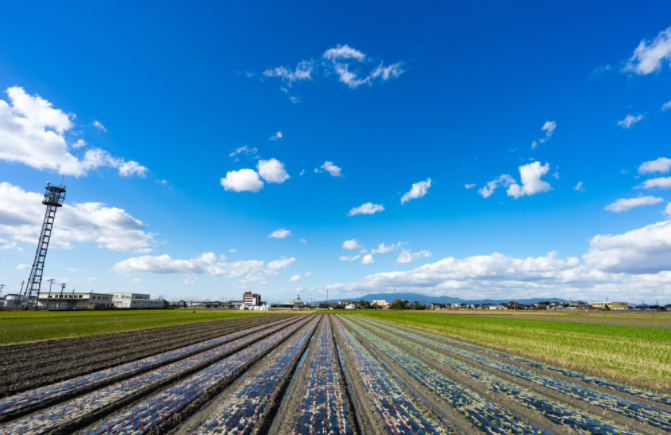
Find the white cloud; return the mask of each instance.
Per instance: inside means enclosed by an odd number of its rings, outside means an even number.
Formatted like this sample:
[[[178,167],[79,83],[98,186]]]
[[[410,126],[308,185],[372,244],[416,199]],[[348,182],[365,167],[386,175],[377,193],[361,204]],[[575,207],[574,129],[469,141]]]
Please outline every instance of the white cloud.
[[[239,281],[242,283],[252,283],[265,284],[267,275],[264,267],[265,263],[259,260],[247,260],[228,263],[217,263],[207,267],[207,271],[211,276],[216,277],[222,276],[226,278],[243,278]],[[270,275],[274,274],[273,270]]]
[[[552,136],[553,132],[556,128],[556,122],[554,121],[546,121],[543,126],[541,130],[546,132],[546,138],[550,138]]]
[[[130,275],[139,272],[162,274],[182,274],[191,275],[204,273],[205,269],[199,264],[191,260],[177,260],[166,254],[159,256],[149,256],[133,257],[115,264],[112,270],[117,273],[126,275]]]
[[[537,147],[538,143],[536,141],[532,141],[531,148],[531,149],[535,149]]]
[[[233,248],[232,248],[228,250],[230,251],[229,252],[233,253],[237,252],[237,250]]]
[[[671,220],[650,225],[618,235],[597,235],[590,240],[590,249],[583,257],[586,263],[601,270],[608,272],[635,274],[645,274],[671,270]]]
[[[19,264],[19,265],[15,267],[15,269],[20,270],[28,270],[32,268],[33,267],[29,264]]]
[[[299,275],[294,275],[286,282],[291,283],[295,283],[300,282],[301,278],[301,276]]]
[[[373,204],[369,202],[361,205],[361,206],[353,208],[349,211],[348,215],[351,216],[362,214],[367,214],[369,215],[386,210],[381,204]]]
[[[84,140],[80,139],[78,141],[71,145],[72,148],[77,149],[78,149],[87,145],[87,144]]]
[[[634,116],[630,114],[629,114],[622,120],[617,122],[618,125],[621,126],[626,129],[629,128],[636,123],[643,119],[644,115],[640,114],[636,116]]]
[[[0,238],[0,250],[7,250],[12,249],[16,247],[16,242],[14,241],[11,242]],[[2,222],[0,220],[0,226]],[[0,217],[1,219],[1,214]]]
[[[366,56],[358,50],[351,48],[346,44],[343,46],[338,45],[336,48],[332,48],[326,51],[323,55],[325,59],[334,61],[341,59],[354,59],[358,61],[364,61],[366,58]]]
[[[465,189],[470,189],[476,186],[476,184],[465,184]]]
[[[283,138],[282,132],[280,131],[277,132],[277,133],[269,138],[270,141],[276,141]]]
[[[300,243],[305,244],[306,244],[306,239],[300,239]]]
[[[246,145],[235,149],[232,153],[229,154],[230,157],[233,157],[239,154],[243,153],[247,155],[253,155],[257,153],[257,148],[250,148]]]
[[[344,249],[351,250],[357,249],[362,247],[362,245],[359,245],[357,239],[353,239],[343,242],[342,248]]]
[[[196,282],[197,278],[196,278],[192,280],[188,279],[182,279],[181,282],[185,285],[195,285],[197,281]]]
[[[652,41],[642,40],[636,49],[627,64],[625,70],[632,71],[640,75],[646,75],[660,70],[662,65],[662,61],[671,59],[671,26],[665,30],[660,32],[656,38]]]
[[[99,282],[100,280],[99,278],[95,277],[89,277],[87,278],[86,279],[87,283],[91,284],[95,284]]]
[[[78,177],[100,167],[109,167],[118,169],[121,176],[137,175],[144,176],[148,169],[138,163],[111,156],[107,151],[95,148],[87,150],[82,159],[70,153],[64,134],[73,128],[74,114],[66,114],[59,109],[54,109],[52,103],[37,96],[28,95],[21,87],[11,87],[6,90],[11,104],[0,99],[0,159],[11,162],[18,162],[40,170],[56,171],[60,174]],[[70,147],[74,149],[80,148],[85,142],[79,140]]]
[[[328,161],[325,161],[325,162],[320,168],[326,171],[331,175],[335,177],[339,177],[342,176],[341,173],[341,168],[336,166],[332,162]],[[315,172],[323,172],[318,169],[315,169]]]
[[[91,124],[95,127],[105,132],[107,132],[107,131],[103,124],[96,120],[93,120],[95,121]]]
[[[425,196],[431,186],[431,180],[429,177],[427,180],[412,184],[411,189],[402,196],[401,201],[401,205],[408,201]]]
[[[663,212],[665,215],[670,216],[671,216],[671,202],[668,202],[665,209]]]
[[[579,181],[577,185],[574,188],[575,192],[576,191],[584,192],[586,190],[583,186],[583,182],[581,181]]]
[[[385,246],[384,242],[380,244],[377,249],[372,249],[371,254],[383,254],[396,250],[401,246],[400,242],[396,245],[393,244],[389,246]]]
[[[368,249],[364,249],[366,248],[362,249],[358,252],[361,254],[367,254],[369,252]]]
[[[227,172],[226,177],[220,180],[221,184],[227,192],[230,190],[237,192],[248,191],[257,192],[264,187],[264,183],[259,178],[259,174],[255,171],[251,169],[241,169],[238,171],[231,171]]]
[[[354,261],[361,257],[360,255],[356,255],[354,256],[341,256],[339,257],[339,261]]]
[[[655,160],[643,162],[638,168],[638,172],[641,174],[658,172],[661,173],[667,173],[671,168],[671,159],[663,157],[661,157]]]
[[[125,210],[114,207],[107,207],[102,203],[76,203],[72,205],[66,204],[58,211],[53,234],[50,243],[50,248],[69,249],[73,248],[72,242],[95,242],[100,247],[116,251],[130,251],[149,247],[153,242],[154,234],[145,232],[146,224],[128,214]],[[43,195],[39,193],[27,192],[19,187],[3,182],[0,186],[0,233],[11,234],[15,240],[35,244],[39,237],[44,216]]]
[[[285,169],[284,168],[284,164],[274,158],[269,159],[271,160],[259,160],[257,167],[259,175],[268,183],[282,183],[290,178]]]
[[[411,263],[409,262],[422,258],[432,257],[432,253],[427,250],[420,251],[413,254],[410,250],[403,249],[401,253],[397,259],[397,263]]]
[[[507,192],[508,196],[512,196],[516,199],[522,196],[528,195],[529,196],[537,193],[546,192],[552,189],[549,183],[541,180],[540,178],[548,172],[550,167],[548,162],[543,166],[537,161],[529,164],[520,166],[519,168],[522,185],[521,186],[515,183],[509,186]]]
[[[135,278],[134,278],[130,281],[135,282],[137,283],[142,282],[142,278],[137,277]]]
[[[552,175],[552,177],[558,180],[560,177],[558,172],[556,170]]]
[[[263,75],[267,77],[280,77],[283,81],[288,82],[289,87],[294,81],[307,80],[311,80],[311,76],[314,67],[314,63],[311,59],[310,61],[303,61],[299,62],[295,70],[291,71],[283,66],[272,69],[269,69],[263,72]]]
[[[361,263],[364,264],[371,264],[375,263],[372,254],[368,254],[363,256]]]
[[[671,177],[661,177],[657,178],[646,180],[640,186],[636,186],[637,190],[639,188],[649,189],[654,188],[659,188],[666,189],[671,188]]]
[[[671,101],[670,101],[666,103],[662,106],[662,111],[665,111],[671,108]]]
[[[304,168],[299,174],[299,176],[303,176],[305,172]]]
[[[204,253],[199,256],[192,259],[193,262],[198,263],[214,264],[217,262],[217,258],[215,254],[211,252],[207,252],[209,253]],[[222,257],[222,261],[225,260],[225,255],[223,259]]]
[[[307,272],[303,275],[306,277],[311,277],[312,275],[312,273],[311,272]]]
[[[636,207],[652,205],[657,204],[664,201],[662,200],[664,199],[651,196],[646,196],[642,197],[623,199],[618,199],[613,203],[605,207],[605,210],[615,212],[617,213],[629,210]]]
[[[516,182],[509,174],[504,174],[489,182],[484,186],[477,191],[483,198],[487,198],[493,194],[496,188],[502,185],[505,187],[507,187]]]
[[[272,232],[268,237],[273,238],[286,238],[286,237],[291,235],[291,231],[281,228],[283,229],[278,229]]]
[[[282,257],[282,259],[273,261],[268,264],[268,269],[275,270],[281,269],[285,269],[291,265],[292,263],[296,261],[297,260],[293,257],[290,258]]]

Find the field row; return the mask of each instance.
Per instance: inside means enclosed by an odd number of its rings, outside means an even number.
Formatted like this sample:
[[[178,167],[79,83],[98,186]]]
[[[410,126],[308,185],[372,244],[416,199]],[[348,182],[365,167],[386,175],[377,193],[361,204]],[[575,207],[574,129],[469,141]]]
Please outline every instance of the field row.
[[[567,375],[552,377],[553,370],[527,359],[358,315],[306,315],[285,317],[265,316],[266,322],[257,325],[250,319],[235,331],[47,385],[0,398],[0,435],[77,434],[272,434],[493,434],[546,435],[558,434],[603,435],[658,434],[671,432],[671,414],[664,397],[618,384],[613,387],[601,380],[599,386],[613,389],[613,395],[591,389],[581,376],[579,385],[566,381]],[[626,389],[626,398],[615,394]],[[645,397],[645,403],[635,401],[638,396]]]

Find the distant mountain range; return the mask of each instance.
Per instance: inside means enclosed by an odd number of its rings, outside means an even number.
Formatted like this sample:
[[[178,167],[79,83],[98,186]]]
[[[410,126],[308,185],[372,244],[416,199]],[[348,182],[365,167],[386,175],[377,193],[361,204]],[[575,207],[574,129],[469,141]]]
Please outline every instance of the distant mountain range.
[[[390,302],[396,299],[407,300],[410,302],[418,301],[422,305],[429,303],[472,303],[495,304],[493,303],[503,304],[512,301],[527,305],[537,302],[543,301],[569,303],[569,301],[561,298],[544,298],[514,299],[510,298],[494,299],[464,299],[447,296],[431,296],[415,293],[381,293],[379,294],[370,294],[358,297],[335,299],[331,299],[330,302],[336,302],[340,300],[350,300],[355,301],[364,300],[370,302],[381,299]]]

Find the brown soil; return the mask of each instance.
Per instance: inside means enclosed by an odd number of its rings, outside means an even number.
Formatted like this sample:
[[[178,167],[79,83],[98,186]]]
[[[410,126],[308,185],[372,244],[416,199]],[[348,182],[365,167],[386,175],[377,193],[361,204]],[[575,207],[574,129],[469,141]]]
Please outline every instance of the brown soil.
[[[133,331],[34,343],[5,346],[0,354],[0,397],[9,395],[90,373],[203,341],[241,330],[290,317],[283,314],[254,317],[230,319],[203,323],[155,328],[137,331]]]

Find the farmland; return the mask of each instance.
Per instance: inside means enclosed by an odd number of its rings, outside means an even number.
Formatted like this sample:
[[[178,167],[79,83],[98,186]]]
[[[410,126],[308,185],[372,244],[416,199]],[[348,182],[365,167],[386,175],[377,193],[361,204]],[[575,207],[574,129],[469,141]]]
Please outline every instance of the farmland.
[[[266,313],[246,311],[195,310],[129,310],[121,311],[0,311],[0,345],[33,341],[101,334],[158,327],[196,323],[235,318],[263,315]]]
[[[535,320],[539,316],[481,316],[418,312],[365,312],[365,315],[381,320],[392,321],[401,325],[415,327],[447,336],[489,346],[513,351],[526,356],[570,368],[574,368],[598,375],[604,375],[649,388],[671,388],[671,329],[645,326],[624,326],[610,323],[620,321],[624,316],[602,316],[590,323],[551,321],[552,318],[572,318],[577,316],[543,316],[543,320]],[[668,322],[668,316],[657,316],[655,322]],[[650,317],[637,320],[648,323]],[[637,321],[631,318],[630,322]]]
[[[612,378],[596,376],[449,335],[391,322],[378,315],[309,313],[305,314],[274,314],[144,330],[131,347],[113,340],[98,352],[92,346],[76,347],[77,340],[101,340],[141,331],[6,346],[0,360],[1,378],[14,380],[5,383],[0,400],[0,434],[8,434],[240,434],[420,434],[617,435],[671,433],[671,396],[618,381]],[[49,362],[30,366],[31,359]]]

